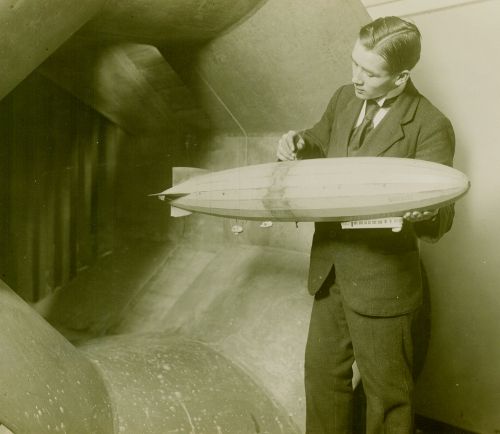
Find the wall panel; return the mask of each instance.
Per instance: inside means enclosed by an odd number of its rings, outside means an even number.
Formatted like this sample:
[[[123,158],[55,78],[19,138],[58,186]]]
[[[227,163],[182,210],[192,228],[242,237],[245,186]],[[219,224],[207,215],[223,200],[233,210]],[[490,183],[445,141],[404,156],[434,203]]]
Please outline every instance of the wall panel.
[[[497,252],[500,238],[496,229],[500,206],[498,198],[500,154],[498,145],[500,85],[496,77],[499,69],[500,32],[498,25],[500,2],[493,0],[443,0],[435,1],[405,0],[381,1],[368,7],[368,12],[374,17],[387,14],[400,15],[415,22],[423,34],[422,57],[413,74],[416,87],[448,116],[454,125],[457,141],[454,166],[468,174],[471,181],[471,190],[456,206],[456,216],[452,230],[436,245],[422,244],[422,251],[430,282],[432,313],[432,331],[426,366],[417,384],[417,410],[420,414],[480,433],[500,433],[500,372],[498,368],[500,356],[498,311],[500,307],[500,257]]]
[[[34,73],[0,103],[1,136],[0,141],[0,203],[1,208],[0,231],[0,271],[7,282],[27,300],[36,301],[71,280],[79,270],[91,264],[97,256],[111,250],[114,217],[112,195],[117,143],[113,143],[114,136],[110,132],[115,128],[96,113],[43,78]]]

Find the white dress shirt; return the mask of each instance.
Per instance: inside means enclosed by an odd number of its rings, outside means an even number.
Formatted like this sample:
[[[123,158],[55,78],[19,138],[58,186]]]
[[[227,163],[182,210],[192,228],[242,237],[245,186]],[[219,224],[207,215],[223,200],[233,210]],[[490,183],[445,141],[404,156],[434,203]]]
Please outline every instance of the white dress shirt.
[[[377,126],[382,120],[390,110],[390,106],[384,107],[384,104],[387,99],[396,97],[402,93],[405,87],[405,85],[398,87],[390,92],[384,96],[375,100],[380,107],[373,119],[373,128],[376,128]],[[365,100],[362,107],[356,123],[355,127],[359,126],[362,122],[364,118],[366,109],[367,101]]]

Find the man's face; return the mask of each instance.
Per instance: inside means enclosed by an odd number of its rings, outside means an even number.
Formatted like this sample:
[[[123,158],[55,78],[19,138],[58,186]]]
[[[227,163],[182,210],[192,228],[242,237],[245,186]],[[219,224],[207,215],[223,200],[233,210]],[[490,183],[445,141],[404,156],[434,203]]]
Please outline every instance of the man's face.
[[[363,46],[358,39],[356,42],[352,52],[352,81],[355,87],[355,93],[358,98],[365,99],[370,99],[382,97],[398,86],[397,80],[400,74],[391,74],[388,70],[388,66],[385,60],[379,55]]]

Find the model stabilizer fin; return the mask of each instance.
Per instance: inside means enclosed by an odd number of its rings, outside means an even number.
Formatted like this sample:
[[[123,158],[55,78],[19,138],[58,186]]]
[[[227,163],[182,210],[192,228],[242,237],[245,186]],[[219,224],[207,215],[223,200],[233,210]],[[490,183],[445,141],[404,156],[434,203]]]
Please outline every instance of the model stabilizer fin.
[[[174,218],[180,217],[184,217],[192,214],[192,212],[186,210],[173,206],[171,206],[171,217],[176,217]]]
[[[172,170],[172,183],[173,187],[174,187],[192,178],[209,173],[209,171],[204,169],[195,168],[189,167],[174,167]],[[192,214],[191,212],[177,207],[171,204],[171,216],[176,218],[179,217],[184,217]],[[178,196],[181,197],[181,195]]]
[[[181,184],[186,181],[192,178],[209,173],[210,171],[203,169],[187,167],[173,167],[172,170],[172,186],[173,187],[159,193],[150,194],[149,196],[155,196],[162,200],[167,200],[172,201],[176,199],[190,194],[189,188],[185,192],[181,189],[176,188],[176,186]]]
[[[209,173],[209,170],[189,167],[174,167],[172,170],[172,187],[160,193],[153,194],[149,196],[156,196],[161,200],[169,200],[171,203],[171,217],[183,217],[192,214],[191,212],[177,207],[175,205],[175,200],[181,198],[190,194],[192,187],[190,189],[187,184],[184,189],[182,184],[192,178]]]

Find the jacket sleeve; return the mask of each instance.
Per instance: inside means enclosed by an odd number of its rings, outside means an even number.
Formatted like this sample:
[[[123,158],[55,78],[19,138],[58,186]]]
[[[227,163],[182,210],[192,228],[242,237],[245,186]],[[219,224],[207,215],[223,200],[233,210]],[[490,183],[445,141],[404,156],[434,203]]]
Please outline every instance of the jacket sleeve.
[[[441,115],[431,120],[421,129],[415,158],[452,166],[455,147],[455,135],[450,121],[445,117]],[[414,223],[414,228],[417,235],[422,240],[433,243],[438,241],[444,234],[450,230],[453,222],[454,214],[454,205],[452,204],[440,208],[438,214],[431,220]]]
[[[305,142],[305,147],[298,153],[298,159],[321,158],[327,155],[333,121],[338,98],[341,92],[342,88],[339,88],[331,98],[320,120],[312,127],[301,132],[301,134]]]

